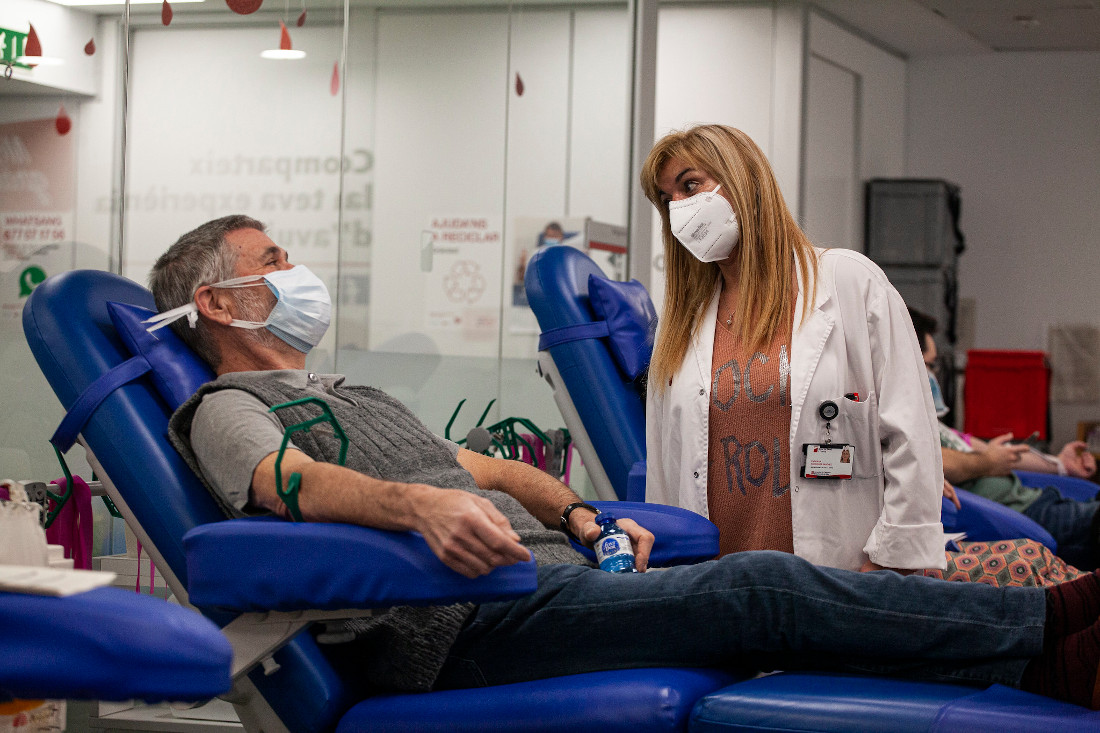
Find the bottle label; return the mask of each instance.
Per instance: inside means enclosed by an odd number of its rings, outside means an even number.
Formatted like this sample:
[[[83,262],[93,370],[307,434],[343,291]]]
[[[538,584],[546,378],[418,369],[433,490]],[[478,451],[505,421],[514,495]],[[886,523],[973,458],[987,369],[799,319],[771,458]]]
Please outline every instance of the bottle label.
[[[624,569],[633,567],[633,550],[628,536],[623,533],[607,536],[597,541],[594,548],[598,563],[602,570],[620,571]]]

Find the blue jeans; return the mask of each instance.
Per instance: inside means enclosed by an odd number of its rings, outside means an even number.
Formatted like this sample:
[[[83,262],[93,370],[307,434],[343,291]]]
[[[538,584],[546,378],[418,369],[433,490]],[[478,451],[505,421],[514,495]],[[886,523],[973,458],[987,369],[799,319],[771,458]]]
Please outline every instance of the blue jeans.
[[[882,572],[862,573],[817,567],[793,555],[776,552],[744,552],[701,564],[639,574],[612,574],[583,566],[553,565],[539,568],[539,590],[519,600],[482,604],[460,633],[435,689],[476,687],[602,670],[668,666],[709,667],[734,670],[811,669],[868,672],[919,678],[1017,686],[1028,660],[1041,652],[1046,601],[1042,588],[1000,588]]]
[[[1058,544],[1057,555],[1073,566],[1085,570],[1095,569],[1100,563],[1098,548],[1098,528],[1100,501],[1081,501],[1064,497],[1060,490],[1053,486],[1046,486],[1036,500],[1021,512],[1047,530]]]

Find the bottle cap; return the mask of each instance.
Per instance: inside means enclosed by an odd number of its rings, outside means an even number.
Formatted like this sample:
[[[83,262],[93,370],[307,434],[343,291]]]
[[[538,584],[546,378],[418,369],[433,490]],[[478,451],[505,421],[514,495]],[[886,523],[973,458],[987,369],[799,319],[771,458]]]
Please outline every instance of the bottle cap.
[[[611,514],[607,512],[602,512],[596,516],[594,521],[599,525],[604,525],[615,521],[616,518]]]

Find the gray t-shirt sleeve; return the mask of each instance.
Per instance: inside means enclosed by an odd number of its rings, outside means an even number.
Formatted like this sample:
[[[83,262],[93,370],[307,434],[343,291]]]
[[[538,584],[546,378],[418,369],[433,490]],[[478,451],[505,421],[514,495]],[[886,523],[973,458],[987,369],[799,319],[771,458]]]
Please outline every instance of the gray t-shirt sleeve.
[[[280,448],[284,432],[279,421],[260,400],[245,391],[234,389],[224,389],[207,394],[195,412],[190,438],[197,461],[209,483],[219,492],[231,506],[246,513],[263,513],[248,504],[253,473],[260,461]]]

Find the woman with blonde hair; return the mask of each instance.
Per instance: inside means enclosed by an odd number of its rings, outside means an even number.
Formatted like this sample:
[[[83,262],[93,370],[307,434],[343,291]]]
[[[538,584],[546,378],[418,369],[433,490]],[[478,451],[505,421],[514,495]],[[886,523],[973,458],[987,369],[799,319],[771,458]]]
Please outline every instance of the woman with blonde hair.
[[[943,476],[933,408],[921,354],[904,302],[875,263],[851,249],[816,249],[792,218],[766,156],[744,132],[722,125],[703,125],[664,136],[650,152],[641,176],[646,195],[661,213],[666,269],[665,299],[649,374],[647,409],[647,500],[688,508],[709,517],[721,529],[721,553],[763,549],[793,552],[817,564],[856,570],[944,568],[944,541],[940,515]],[[846,449],[850,462],[840,463]]]

